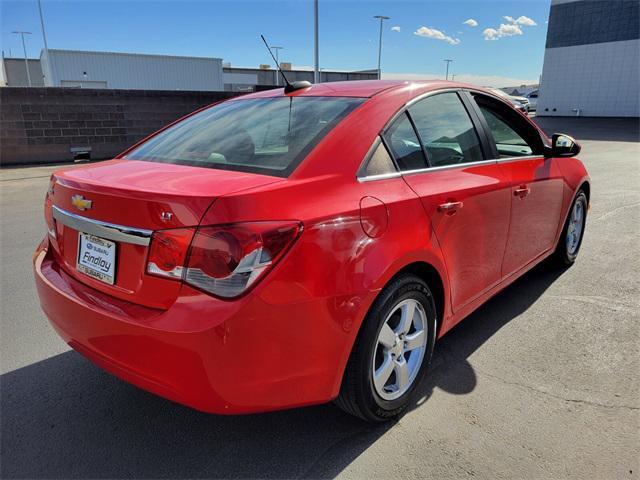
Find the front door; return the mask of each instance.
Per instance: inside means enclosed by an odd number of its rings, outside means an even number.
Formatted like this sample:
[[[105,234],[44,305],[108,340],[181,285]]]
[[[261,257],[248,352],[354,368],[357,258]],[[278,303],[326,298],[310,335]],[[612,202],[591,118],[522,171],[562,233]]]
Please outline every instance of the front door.
[[[544,158],[542,141],[538,132],[522,115],[494,100],[482,95],[476,95],[475,99],[486,123],[499,157],[499,164],[509,176],[512,191],[511,200],[512,204],[510,222],[510,230],[502,267],[503,276],[510,275],[553,248],[559,225],[563,198],[563,186],[562,175],[556,160]]]
[[[413,105],[389,128],[384,137],[403,173],[404,179],[420,198],[429,218],[445,260],[449,276],[452,309],[456,311],[499,282],[501,278],[501,265],[508,233],[510,201],[510,184],[495,160],[486,160],[477,132],[457,92],[447,92],[429,96]],[[412,123],[420,135],[416,136]]]

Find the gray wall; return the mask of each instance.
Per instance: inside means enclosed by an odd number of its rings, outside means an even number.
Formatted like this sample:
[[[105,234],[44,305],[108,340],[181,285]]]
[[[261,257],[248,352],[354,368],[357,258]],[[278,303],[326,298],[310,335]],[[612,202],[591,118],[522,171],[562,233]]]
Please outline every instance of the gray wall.
[[[30,164],[72,161],[73,157],[70,148],[91,146],[93,159],[111,158],[136,142],[165,125],[201,107],[235,95],[223,92],[183,92],[169,91],[67,89],[55,88],[25,88],[3,87],[0,91],[0,165]]]
[[[28,86],[28,80],[26,72],[26,67],[24,59],[16,58],[4,58],[4,72],[6,76],[5,80],[8,86]],[[28,59],[29,68],[29,72],[31,79],[31,85],[35,87],[40,87],[44,86],[43,74],[39,59]]]
[[[53,50],[43,51],[41,58],[47,86],[56,86],[78,84],[85,82],[106,82],[106,88],[115,89],[177,90],[196,91],[222,91],[224,87],[222,79],[222,60],[217,58],[204,58],[101,52],[93,52]]]
[[[551,5],[546,47],[537,108],[537,116],[587,116],[640,117],[640,95],[637,88],[640,83],[640,48],[639,3],[634,0],[589,0],[567,1],[554,0]]]
[[[277,71],[272,69],[267,70],[256,68],[224,67],[223,71],[225,79],[225,90],[236,90],[238,86],[245,87],[251,86],[245,81],[239,84],[235,84],[227,79],[247,79],[255,77],[258,81],[253,85],[267,86],[271,86],[275,85]],[[362,80],[373,80],[377,79],[377,71],[356,71],[352,72],[334,71],[321,71],[321,82],[347,81]],[[313,71],[303,70],[286,70],[284,72],[289,82],[305,80],[313,83]],[[283,85],[281,77],[280,79],[280,85]]]

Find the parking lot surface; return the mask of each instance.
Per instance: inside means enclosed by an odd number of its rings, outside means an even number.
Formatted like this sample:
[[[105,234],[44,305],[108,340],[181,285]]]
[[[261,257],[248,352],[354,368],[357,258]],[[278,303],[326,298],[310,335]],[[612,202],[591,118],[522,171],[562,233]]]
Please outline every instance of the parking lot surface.
[[[31,273],[31,253],[45,232],[41,207],[49,176],[58,166],[0,170],[1,366],[1,478],[294,478],[457,478],[471,476],[483,478],[638,478],[640,451],[640,153],[637,120],[536,119],[544,129],[574,134],[584,146],[581,157],[592,176],[592,197],[583,246],[577,263],[565,272],[538,267],[479,309],[438,343],[431,373],[410,411],[397,423],[371,427],[329,405],[259,415],[226,417],[200,413],[159,398],[111,377],[72,351],[56,336],[40,310]]]

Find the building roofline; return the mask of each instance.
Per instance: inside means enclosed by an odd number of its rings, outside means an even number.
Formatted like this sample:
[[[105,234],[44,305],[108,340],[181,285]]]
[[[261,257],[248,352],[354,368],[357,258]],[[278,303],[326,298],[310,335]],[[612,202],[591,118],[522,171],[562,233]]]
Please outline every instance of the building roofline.
[[[222,61],[222,58],[218,57],[189,56],[157,54],[139,53],[126,52],[104,51],[73,50],[65,49],[49,49],[49,52],[60,53],[86,54],[111,55],[131,56],[140,57],[169,58],[189,59],[191,60],[195,59],[200,60],[217,60]],[[44,51],[42,48],[40,56],[41,58]]]
[[[323,68],[319,73],[349,73],[372,74],[377,74],[377,69],[367,70],[349,70],[327,69]],[[264,69],[257,67],[235,66],[231,65],[223,65],[223,69],[229,69],[257,71],[277,71],[277,69],[271,67],[267,69]],[[286,72],[300,72],[313,73],[313,67],[304,68],[298,67],[283,71]]]

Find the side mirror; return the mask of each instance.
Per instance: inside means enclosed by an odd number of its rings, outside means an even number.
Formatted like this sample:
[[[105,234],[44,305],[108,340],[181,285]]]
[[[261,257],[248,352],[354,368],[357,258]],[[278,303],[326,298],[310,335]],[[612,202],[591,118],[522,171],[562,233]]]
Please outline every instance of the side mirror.
[[[573,157],[579,154],[581,147],[573,138],[565,134],[557,133],[552,135],[552,142],[551,147],[546,148],[548,157]]]

